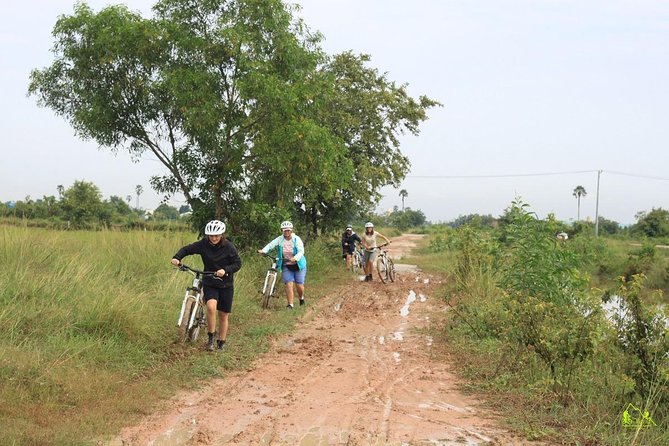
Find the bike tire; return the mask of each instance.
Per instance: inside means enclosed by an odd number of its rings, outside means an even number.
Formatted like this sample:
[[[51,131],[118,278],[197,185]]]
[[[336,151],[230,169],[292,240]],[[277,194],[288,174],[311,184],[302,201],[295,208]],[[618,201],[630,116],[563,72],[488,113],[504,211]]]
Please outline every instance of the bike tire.
[[[388,263],[388,276],[391,282],[394,282],[395,280],[396,274],[393,260],[389,258],[387,259]]]
[[[359,253],[355,252],[353,255],[352,260],[352,270],[355,274],[359,273],[362,267],[362,264]]]
[[[262,298],[262,308],[264,309],[268,309],[270,306],[271,298],[271,294],[269,290],[270,289],[264,291]]]
[[[196,316],[192,327],[188,332],[188,341],[194,342],[197,340],[201,326],[203,326],[206,324],[205,317],[204,308],[200,305],[196,305]]]
[[[377,270],[381,282],[385,284],[388,280],[388,278],[387,273],[388,275],[387,265],[384,258],[383,257],[379,257],[376,262]]]
[[[188,325],[194,311],[198,310],[197,309],[196,301],[194,296],[190,296],[187,300],[183,318],[179,327],[179,342],[182,344],[186,343],[189,339],[191,335],[191,330],[188,329]]]
[[[269,276],[267,281],[267,285],[263,291],[262,302],[262,309],[268,309],[271,307],[272,297],[276,282],[276,275]]]

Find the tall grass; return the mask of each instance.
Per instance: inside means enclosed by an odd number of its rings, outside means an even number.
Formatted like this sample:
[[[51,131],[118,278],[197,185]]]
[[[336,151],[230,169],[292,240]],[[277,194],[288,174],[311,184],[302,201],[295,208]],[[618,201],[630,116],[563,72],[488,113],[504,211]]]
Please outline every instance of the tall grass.
[[[85,444],[93,439],[108,436],[137,416],[147,412],[162,398],[189,383],[200,383],[202,378],[219,375],[228,369],[245,367],[267,347],[273,335],[290,330],[297,321],[296,315],[283,311],[262,311],[258,303],[258,288],[268,264],[256,254],[242,255],[243,267],[235,277],[235,300],[230,321],[228,349],[225,354],[215,356],[204,353],[199,347],[182,347],[176,344],[176,318],[185,286],[190,283],[190,276],[170,268],[169,260],[180,247],[195,240],[195,235],[186,233],[97,231],[93,232],[59,231],[0,225],[0,338],[0,444],[53,445]],[[323,242],[312,242],[307,249],[309,267],[307,298],[318,298],[320,286],[333,276],[336,253]],[[200,266],[199,256],[187,258],[191,265]]]

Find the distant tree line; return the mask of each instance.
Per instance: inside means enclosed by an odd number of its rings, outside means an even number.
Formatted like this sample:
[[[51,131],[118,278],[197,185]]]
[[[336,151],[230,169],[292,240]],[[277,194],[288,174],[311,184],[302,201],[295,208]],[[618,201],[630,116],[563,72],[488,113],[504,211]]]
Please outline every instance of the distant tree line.
[[[131,207],[130,203],[132,196],[128,195],[125,200],[117,196],[111,196],[107,199],[103,199],[99,188],[93,183],[81,180],[75,182],[67,189],[61,185],[57,186],[58,198],[54,196],[44,196],[38,199],[33,199],[29,196],[22,200],[0,203],[0,216],[49,222],[48,226],[82,229],[118,226],[131,228],[144,225],[146,221],[161,222],[169,222],[186,221],[182,216],[190,211],[190,206],[183,206],[179,209],[164,203],[159,205],[154,211],[147,211]]]
[[[618,222],[599,216],[599,233],[611,235],[628,235],[636,237],[661,238],[669,238],[669,211],[659,208],[654,208],[650,211],[640,211],[635,215],[636,223],[629,226],[623,226]],[[445,225],[455,228],[465,225],[481,228],[485,227],[496,228],[507,223],[512,219],[510,213],[513,208],[509,208],[500,217],[494,217],[490,214],[486,215],[474,214],[462,215]],[[594,233],[594,222],[588,221],[577,221],[572,224],[558,222],[559,230],[565,232],[569,235],[574,235],[585,232]]]

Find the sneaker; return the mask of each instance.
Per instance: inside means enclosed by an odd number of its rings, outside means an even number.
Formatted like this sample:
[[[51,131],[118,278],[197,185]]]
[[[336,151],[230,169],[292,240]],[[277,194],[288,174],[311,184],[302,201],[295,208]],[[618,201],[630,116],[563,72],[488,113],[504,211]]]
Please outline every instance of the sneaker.
[[[216,338],[215,333],[208,333],[208,337],[207,350],[212,351],[215,349],[215,344]]]
[[[365,275],[365,277],[364,281],[367,282],[369,281],[369,275]]]
[[[373,281],[373,277],[371,273],[368,277],[369,277],[368,280],[369,282]]]
[[[299,300],[299,305],[301,306],[305,305],[305,300],[306,299],[302,298],[300,299]]]
[[[226,341],[224,340],[218,340],[217,343],[217,349],[219,350],[223,350],[225,346]]]
[[[294,309],[293,305],[289,304],[285,307],[287,308],[285,309],[292,310]]]

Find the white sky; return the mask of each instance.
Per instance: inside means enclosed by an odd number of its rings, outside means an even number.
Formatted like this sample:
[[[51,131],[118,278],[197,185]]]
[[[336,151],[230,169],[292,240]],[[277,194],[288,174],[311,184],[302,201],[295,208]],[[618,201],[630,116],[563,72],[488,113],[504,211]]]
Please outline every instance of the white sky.
[[[411,96],[424,94],[443,103],[444,107],[431,110],[418,138],[404,137],[402,150],[412,161],[412,171],[401,186],[408,191],[406,206],[422,210],[431,221],[447,221],[469,213],[500,215],[517,195],[542,217],[553,211],[561,221],[576,220],[577,204],[571,192],[581,184],[589,194],[581,200],[581,218],[595,218],[597,170],[601,170],[599,215],[623,223],[633,223],[636,212],[659,207],[669,210],[669,1],[567,0],[336,0],[301,0],[301,14],[311,29],[324,33],[323,47],[331,54],[348,50],[372,55],[371,65],[398,83],[407,83]],[[115,155],[93,143],[79,140],[67,122],[26,95],[30,69],[47,67],[53,59],[51,31],[58,15],[73,13],[73,0],[26,0],[6,4],[0,17],[0,83],[2,90],[0,161],[0,202],[57,194],[56,185],[68,187],[81,178],[97,184],[104,197],[133,195],[137,183],[145,187],[139,206],[153,209],[161,198],[149,189],[149,176],[164,171],[160,162],[147,160],[134,165],[126,153]],[[105,1],[87,1],[96,11],[107,4],[122,3],[149,16],[152,0]],[[396,189],[386,188],[379,210],[402,204]],[[534,176],[509,176],[583,171],[569,174]],[[471,178],[419,178],[423,176],[466,176]],[[183,203],[181,196],[169,202],[177,206]]]

